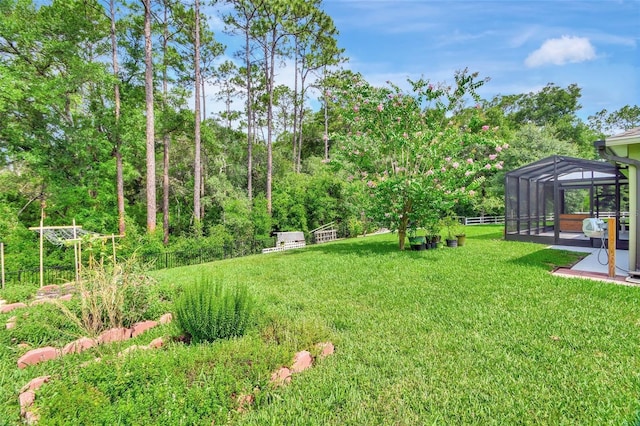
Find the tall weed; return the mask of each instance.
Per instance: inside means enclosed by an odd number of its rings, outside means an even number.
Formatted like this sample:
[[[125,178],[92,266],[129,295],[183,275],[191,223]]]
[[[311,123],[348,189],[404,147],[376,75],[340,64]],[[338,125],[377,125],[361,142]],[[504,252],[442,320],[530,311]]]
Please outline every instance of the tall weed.
[[[106,329],[117,327],[127,327],[140,320],[145,318],[145,313],[152,303],[151,278],[144,273],[143,267],[139,265],[135,257],[116,263],[103,260],[96,262],[90,262],[88,267],[82,270],[80,282],[76,286],[80,301],[80,310],[72,311],[60,305],[70,319],[82,327],[87,333],[94,335]]]

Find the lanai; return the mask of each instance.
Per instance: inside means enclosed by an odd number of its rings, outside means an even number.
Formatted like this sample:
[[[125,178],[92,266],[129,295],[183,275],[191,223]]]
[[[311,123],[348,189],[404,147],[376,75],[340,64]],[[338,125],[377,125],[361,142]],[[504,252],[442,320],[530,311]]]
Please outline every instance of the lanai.
[[[510,240],[538,242],[548,244],[582,246],[592,246],[602,243],[585,237],[582,231],[582,220],[588,217],[616,217],[620,224],[621,211],[626,211],[626,204],[628,180],[618,167],[606,161],[597,161],[554,155],[524,166],[506,174],[505,183],[505,239]],[[621,225],[617,229],[618,249],[628,248],[628,234],[626,226]]]

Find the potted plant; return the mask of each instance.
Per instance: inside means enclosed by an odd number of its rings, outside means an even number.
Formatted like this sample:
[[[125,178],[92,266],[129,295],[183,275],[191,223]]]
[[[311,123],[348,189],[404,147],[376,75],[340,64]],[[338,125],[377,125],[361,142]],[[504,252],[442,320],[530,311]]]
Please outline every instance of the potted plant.
[[[427,242],[428,248],[434,249],[438,247],[438,244],[442,245],[441,242],[441,227],[440,222],[436,221],[428,226]]]
[[[409,238],[408,236],[410,247],[411,245],[411,250],[418,251],[426,249],[426,236],[420,236],[416,235],[417,233],[417,228],[413,225],[409,230]]]
[[[442,220],[442,226],[446,231],[447,235],[446,239],[447,247],[458,247],[458,240],[457,236],[459,233],[460,225],[456,217],[452,216],[448,216]]]
[[[465,226],[459,223],[458,224],[458,228],[456,229],[456,233],[455,235],[457,240],[458,246],[464,246],[466,239]]]

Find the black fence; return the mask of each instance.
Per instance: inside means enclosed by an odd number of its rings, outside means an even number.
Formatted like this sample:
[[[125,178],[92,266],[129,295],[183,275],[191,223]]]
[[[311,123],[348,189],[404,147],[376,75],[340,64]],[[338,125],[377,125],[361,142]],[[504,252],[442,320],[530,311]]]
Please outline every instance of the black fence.
[[[275,246],[275,238],[265,238],[265,239],[246,241],[239,241],[233,244],[226,244],[222,246],[197,248],[188,250],[152,253],[146,253],[138,256],[139,260],[150,270],[164,269],[198,264],[261,253],[263,248]],[[63,284],[75,280],[75,272],[73,266],[45,266],[43,270],[44,274],[44,284]],[[16,271],[5,271],[5,284],[29,284],[40,285],[40,271],[38,267],[34,269],[23,269]]]
[[[152,253],[147,253],[140,256],[141,261],[150,269],[154,270],[178,267],[198,264],[261,253],[264,248],[275,246],[275,238],[267,238],[260,240],[253,240],[248,242],[240,241],[233,244],[226,244],[222,246],[212,247],[206,247],[180,251]]]
[[[75,271],[73,266],[47,266],[43,268],[44,282],[45,285],[54,284],[62,284],[76,280],[75,279]],[[40,268],[33,268],[31,269],[23,269],[15,271],[5,271],[5,280],[6,284],[13,284],[17,283],[22,284],[30,284],[39,285],[40,281]]]

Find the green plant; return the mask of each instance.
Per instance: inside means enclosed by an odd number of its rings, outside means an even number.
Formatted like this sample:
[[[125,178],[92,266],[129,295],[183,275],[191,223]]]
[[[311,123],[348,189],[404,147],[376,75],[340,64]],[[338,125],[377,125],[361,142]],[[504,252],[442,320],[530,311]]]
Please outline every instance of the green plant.
[[[433,218],[427,222],[425,226],[427,234],[428,235],[432,237],[439,237],[441,233],[442,227],[442,225],[438,219]]]
[[[456,237],[460,235],[464,235],[464,230],[458,219],[455,216],[451,215],[442,219],[441,222],[442,227],[446,232],[448,240],[452,240],[456,238]]]
[[[232,289],[227,289],[219,282],[214,282],[210,279],[201,279],[185,289],[184,293],[178,298],[175,304],[175,313],[178,326],[196,342],[207,341],[242,336],[247,328],[250,320],[253,302],[244,286],[237,286]]]
[[[426,236],[410,235],[412,236],[408,237],[410,245],[422,244],[426,242],[427,238]]]
[[[476,91],[487,79],[479,80],[477,74],[465,70],[455,73],[455,85],[433,84],[427,80],[409,81],[410,87],[408,91],[390,83],[382,88],[372,86],[355,76],[340,94],[336,94],[335,105],[350,131],[334,133],[334,155],[331,161],[336,167],[352,172],[348,179],[360,183],[367,196],[363,200],[365,213],[378,224],[398,231],[399,249],[403,251],[406,237],[412,226],[422,226],[460,205],[474,199],[486,178],[504,167],[501,161],[496,161],[501,152],[509,147],[503,144],[498,133],[487,124],[475,125],[486,121],[480,107],[469,111],[469,117],[454,114],[463,108],[467,99],[472,98],[480,102]]]
[[[22,302],[26,302],[34,297],[37,291],[38,287],[31,284],[24,284],[20,283],[18,284],[10,283],[6,285],[4,290],[0,290],[0,299],[4,300],[8,303]]]
[[[362,235],[364,232],[364,225],[361,220],[360,220],[356,218],[349,218],[348,221],[348,228],[349,236],[352,237],[357,237],[358,235]]]
[[[34,347],[43,346],[62,346],[68,342],[77,338],[83,334],[83,330],[81,326],[75,322],[69,320],[68,316],[63,313],[57,306],[51,303],[45,303],[38,306],[32,306],[28,308],[14,311],[9,314],[16,317],[15,327],[6,330],[0,339],[1,344],[10,344],[10,342],[16,342],[25,343]],[[77,305],[76,301],[66,302],[65,303],[70,311],[77,311]]]
[[[116,327],[129,326],[136,322],[145,318],[146,312],[152,302],[151,279],[146,274],[134,256],[126,260],[115,264],[108,260],[90,261],[88,266],[82,270],[81,279],[76,288],[80,301],[80,308],[76,311],[71,310],[62,303],[60,307],[70,320],[79,325],[88,333],[94,335],[104,330]]]

